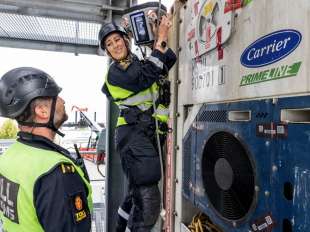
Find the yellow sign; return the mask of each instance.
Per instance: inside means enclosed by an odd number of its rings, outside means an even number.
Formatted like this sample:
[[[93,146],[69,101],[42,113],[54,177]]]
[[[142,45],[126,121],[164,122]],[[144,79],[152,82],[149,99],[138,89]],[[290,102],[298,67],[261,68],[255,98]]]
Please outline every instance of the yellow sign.
[[[82,220],[87,217],[86,212],[83,210],[75,214],[76,220],[78,222]]]

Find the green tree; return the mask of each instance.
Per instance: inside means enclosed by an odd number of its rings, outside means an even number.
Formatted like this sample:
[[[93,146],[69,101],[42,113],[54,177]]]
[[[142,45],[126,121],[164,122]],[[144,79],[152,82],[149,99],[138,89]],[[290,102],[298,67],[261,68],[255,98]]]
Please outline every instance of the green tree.
[[[16,125],[13,120],[9,119],[2,124],[2,125],[0,129],[0,139],[13,139],[17,137],[17,134],[18,130]]]

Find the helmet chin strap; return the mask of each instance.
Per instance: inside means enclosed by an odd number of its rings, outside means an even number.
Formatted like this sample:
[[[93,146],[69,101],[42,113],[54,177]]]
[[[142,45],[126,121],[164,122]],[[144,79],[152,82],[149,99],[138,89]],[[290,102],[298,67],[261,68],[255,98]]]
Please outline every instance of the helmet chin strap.
[[[52,98],[52,103],[51,108],[49,121],[46,123],[27,122],[18,121],[19,124],[24,126],[37,127],[45,127],[50,129],[62,137],[63,137],[66,135],[64,134],[58,130],[54,124],[54,118],[56,106],[57,96]]]

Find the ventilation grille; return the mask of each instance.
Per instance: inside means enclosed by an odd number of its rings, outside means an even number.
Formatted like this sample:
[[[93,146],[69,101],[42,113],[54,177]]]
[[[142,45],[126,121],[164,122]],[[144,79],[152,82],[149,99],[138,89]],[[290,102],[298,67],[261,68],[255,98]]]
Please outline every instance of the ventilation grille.
[[[77,44],[97,46],[98,42],[98,34],[101,26],[102,25],[98,23],[86,22],[70,20],[51,18],[35,16],[31,16],[15,14],[5,13],[0,12],[0,37],[30,40],[54,42],[72,44]]]
[[[209,111],[205,111],[199,116],[198,121],[211,122],[227,122],[227,111],[223,110],[213,110]]]
[[[192,148],[192,133],[194,132],[190,131],[189,131],[183,141],[183,178],[183,194],[188,200],[190,197],[190,186],[191,174],[192,170],[191,170],[193,153]]]
[[[205,190],[211,203],[220,216],[227,220],[233,221],[237,221],[246,216],[254,202],[255,196],[255,180],[253,168],[246,151],[242,144],[232,135],[226,132],[218,132],[212,136],[207,142],[204,148],[202,163],[202,177]]]

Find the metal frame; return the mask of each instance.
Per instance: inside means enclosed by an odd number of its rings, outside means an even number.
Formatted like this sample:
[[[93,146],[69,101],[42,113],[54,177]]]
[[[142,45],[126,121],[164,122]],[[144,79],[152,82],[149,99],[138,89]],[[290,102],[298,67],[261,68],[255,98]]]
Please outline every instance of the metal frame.
[[[0,14],[2,18],[11,17],[9,21],[10,30],[7,28],[2,28],[0,23],[0,46],[6,47],[53,51],[66,52],[78,54],[91,54],[102,55],[102,52],[98,50],[97,41],[97,35],[99,31],[100,25],[112,20],[117,21],[121,18],[123,10],[129,7],[135,0],[63,0],[59,1],[37,0],[0,0]],[[52,19],[59,20],[59,33],[63,36],[58,40],[49,33],[45,34],[45,29],[28,27],[26,22],[24,27],[20,25],[20,19],[25,18],[25,22],[32,20],[38,24],[41,20]],[[83,33],[83,29],[78,27],[71,29],[77,31],[74,39],[71,34],[69,40],[66,34],[70,28],[65,24],[82,24],[87,28],[92,28],[84,32],[90,37],[89,41],[81,39],[79,36]],[[19,33],[21,29],[22,27],[23,33]],[[42,30],[44,33],[42,36]]]

